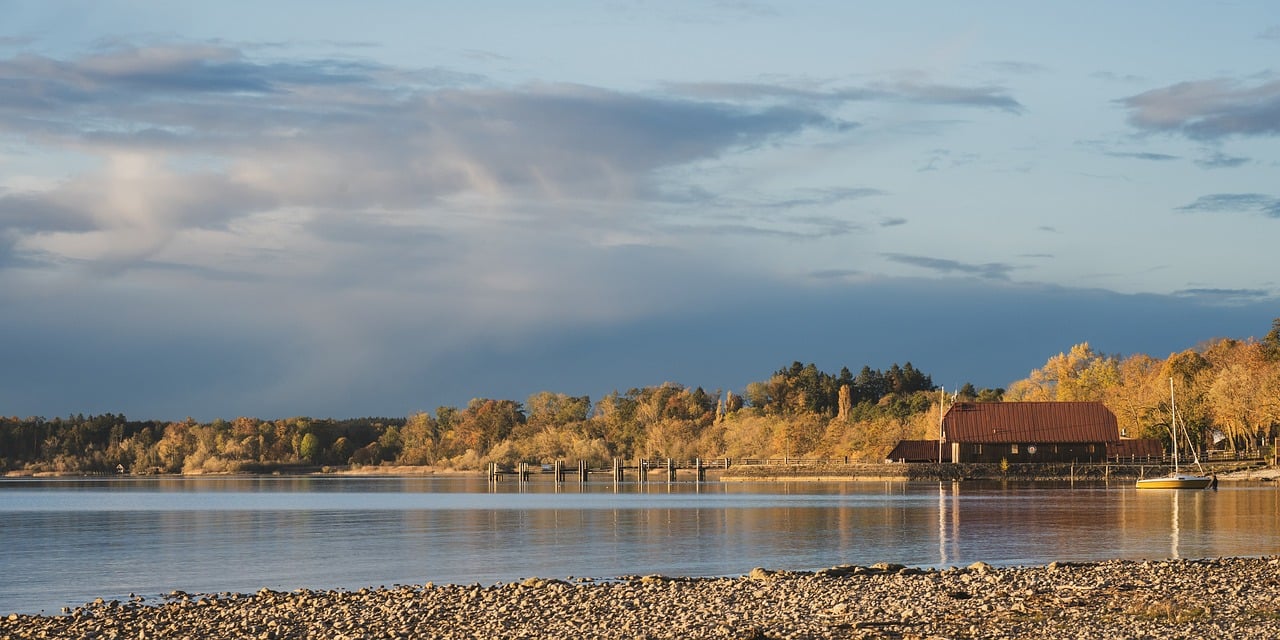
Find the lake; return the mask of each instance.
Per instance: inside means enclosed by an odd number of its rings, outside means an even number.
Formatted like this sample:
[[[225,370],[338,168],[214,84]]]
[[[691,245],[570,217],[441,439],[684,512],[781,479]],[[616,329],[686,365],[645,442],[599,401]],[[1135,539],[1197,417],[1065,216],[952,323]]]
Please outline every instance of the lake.
[[[0,479],[0,613],[56,613],[99,597],[124,600],[132,593],[151,599],[172,591],[205,592],[346,588],[400,584],[513,582],[532,576],[555,578],[659,574],[693,576],[742,575],[754,567],[801,570],[885,561],[920,567],[962,566],[978,561],[1007,566],[1066,561],[1254,556],[1280,554],[1280,491],[1269,484],[1225,484],[1217,491],[1136,491],[1131,483],[848,482],[844,483],[567,483],[506,481],[492,485],[482,478],[326,477],[273,477]]]

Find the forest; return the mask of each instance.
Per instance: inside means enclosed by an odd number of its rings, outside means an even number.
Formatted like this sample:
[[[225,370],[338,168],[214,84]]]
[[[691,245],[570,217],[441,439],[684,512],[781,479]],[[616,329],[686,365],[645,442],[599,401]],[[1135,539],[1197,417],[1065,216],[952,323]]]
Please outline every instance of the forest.
[[[845,458],[879,463],[898,440],[936,438],[941,405],[957,401],[1102,401],[1116,414],[1123,437],[1168,439],[1169,385],[1172,379],[1182,420],[1199,448],[1254,452],[1272,446],[1280,426],[1280,317],[1262,340],[1217,338],[1161,359],[1141,354],[1121,356],[1098,353],[1087,343],[1076,344],[1004,389],[976,389],[970,384],[942,393],[928,374],[909,363],[880,370],[864,365],[855,376],[847,366],[834,375],[796,361],[738,392],[669,383],[607,394],[600,399],[543,391],[523,400],[476,398],[465,407],[444,407],[403,417],[257,419],[246,417],[208,422],[136,420],[113,414],[43,418],[0,417],[0,471],[28,473],[209,473],[254,473],[321,467],[428,466],[476,470],[493,461],[504,465],[584,460],[601,467],[614,458]]]

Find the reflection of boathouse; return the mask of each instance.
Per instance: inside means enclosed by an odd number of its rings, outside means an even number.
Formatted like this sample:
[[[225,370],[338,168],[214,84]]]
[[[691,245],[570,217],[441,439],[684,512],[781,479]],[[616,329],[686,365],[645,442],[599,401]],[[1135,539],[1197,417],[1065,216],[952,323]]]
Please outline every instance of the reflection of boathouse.
[[[958,402],[947,410],[942,423],[942,446],[935,440],[902,441],[887,457],[889,461],[920,462],[933,461],[954,462],[990,463],[1067,462],[1104,462],[1110,456],[1150,449],[1153,443],[1158,452],[1159,443],[1152,441],[1121,440],[1115,415],[1101,402],[998,402],[994,403]]]

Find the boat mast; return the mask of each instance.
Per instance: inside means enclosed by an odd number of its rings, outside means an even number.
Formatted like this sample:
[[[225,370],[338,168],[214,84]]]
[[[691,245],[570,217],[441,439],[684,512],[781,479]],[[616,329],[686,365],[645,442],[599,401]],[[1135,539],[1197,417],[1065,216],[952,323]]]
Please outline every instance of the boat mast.
[[[945,387],[940,385],[940,400],[939,434],[938,461],[941,465],[943,461],[943,448],[945,439],[944,424],[945,402]]]
[[[1174,394],[1174,389],[1173,378],[1170,376],[1171,416],[1172,456],[1173,464],[1173,473],[1177,474],[1179,465],[1178,454],[1177,429],[1177,418]]]

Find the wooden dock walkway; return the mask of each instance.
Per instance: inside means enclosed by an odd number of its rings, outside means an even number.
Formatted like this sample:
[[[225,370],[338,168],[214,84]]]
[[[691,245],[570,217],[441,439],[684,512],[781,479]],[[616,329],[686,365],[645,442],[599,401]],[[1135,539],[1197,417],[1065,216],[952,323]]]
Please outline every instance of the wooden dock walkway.
[[[561,459],[549,464],[519,463],[513,467],[490,463],[487,468],[487,475],[490,482],[499,482],[509,477],[521,482],[529,482],[537,478],[548,479],[561,484],[568,480],[583,483],[601,478],[616,483],[631,481],[642,483],[654,481],[653,475],[659,475],[658,482],[677,483],[683,475],[687,481],[705,482],[708,470],[724,470],[730,466],[730,459],[703,460],[699,459],[680,461],[669,459],[658,460],[640,459],[631,463],[615,458],[609,468],[591,468],[585,460],[579,460],[575,468],[568,468]]]

